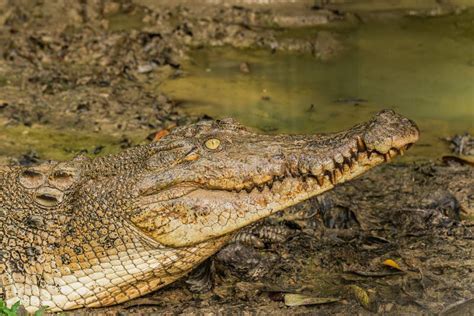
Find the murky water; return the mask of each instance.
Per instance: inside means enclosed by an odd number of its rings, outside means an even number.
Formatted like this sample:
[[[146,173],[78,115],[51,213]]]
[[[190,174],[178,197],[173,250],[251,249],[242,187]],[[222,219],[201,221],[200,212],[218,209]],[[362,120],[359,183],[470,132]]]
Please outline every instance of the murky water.
[[[66,129],[59,130],[43,126],[34,126],[33,128],[24,126],[13,126],[5,127],[0,124],[0,141],[2,145],[0,148],[0,164],[5,157],[18,157],[32,150],[43,159],[64,160],[71,159],[80,154],[103,155],[117,152],[121,150],[122,138],[118,136],[82,131]],[[128,134],[129,139],[134,143],[142,143],[147,135],[142,132]]]
[[[195,51],[194,63],[184,68],[190,71],[187,76],[162,84],[160,88],[174,98],[182,100],[188,112],[194,115],[207,114],[215,118],[232,117],[245,124],[269,132],[302,133],[325,132],[340,130],[366,119],[380,109],[391,108],[415,120],[420,126],[422,137],[410,156],[434,158],[448,152],[447,144],[439,138],[467,131],[474,133],[474,11],[459,15],[434,18],[423,18],[409,17],[367,22],[356,27],[341,27],[337,30],[347,48],[344,54],[331,62],[322,62],[310,56],[260,51],[247,51],[228,49],[210,49]],[[250,73],[240,73],[239,64],[246,61],[250,66]],[[307,36],[314,30],[298,30]]]

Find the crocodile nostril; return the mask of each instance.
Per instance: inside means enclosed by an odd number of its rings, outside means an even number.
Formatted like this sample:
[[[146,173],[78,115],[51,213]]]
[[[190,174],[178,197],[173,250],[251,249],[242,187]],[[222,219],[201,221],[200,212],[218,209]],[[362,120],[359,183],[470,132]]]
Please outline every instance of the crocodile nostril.
[[[40,205],[46,207],[52,207],[57,205],[62,202],[63,197],[63,193],[57,189],[51,188],[45,187],[47,188],[42,188],[37,191],[35,195],[35,202]]]

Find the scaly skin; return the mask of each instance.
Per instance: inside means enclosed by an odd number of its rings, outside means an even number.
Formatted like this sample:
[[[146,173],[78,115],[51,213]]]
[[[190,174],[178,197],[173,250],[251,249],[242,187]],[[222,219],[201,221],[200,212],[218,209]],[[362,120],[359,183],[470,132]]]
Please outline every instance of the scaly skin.
[[[177,129],[158,142],[128,150],[116,155],[94,159],[80,157],[68,162],[50,162],[30,168],[16,167],[0,167],[0,297],[10,305],[19,300],[30,312],[47,305],[54,311],[117,304],[148,293],[175,281],[221,248],[235,231],[273,213],[330,189],[336,184],[351,179],[398,154],[418,139],[418,129],[413,122],[391,111],[382,111],[371,120],[340,133],[306,136],[271,136],[252,133],[231,120],[203,122]]]

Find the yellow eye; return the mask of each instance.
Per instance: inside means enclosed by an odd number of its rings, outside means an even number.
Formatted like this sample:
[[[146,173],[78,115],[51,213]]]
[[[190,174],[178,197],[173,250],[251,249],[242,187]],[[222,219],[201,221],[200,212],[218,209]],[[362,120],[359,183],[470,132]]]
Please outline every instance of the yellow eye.
[[[210,139],[209,139],[205,142],[205,146],[209,149],[214,150],[219,148],[221,141],[218,139],[212,138]]]

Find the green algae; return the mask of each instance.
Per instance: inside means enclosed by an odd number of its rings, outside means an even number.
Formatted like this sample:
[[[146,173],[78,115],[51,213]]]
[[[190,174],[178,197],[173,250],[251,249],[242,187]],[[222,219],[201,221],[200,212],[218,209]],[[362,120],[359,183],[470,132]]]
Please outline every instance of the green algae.
[[[0,157],[18,157],[28,152],[33,151],[39,155],[42,159],[49,159],[61,161],[70,159],[80,154],[84,154],[88,156],[97,156],[115,153],[120,151],[123,137],[113,136],[104,134],[80,131],[71,129],[63,129],[59,130],[41,126],[28,127],[18,126],[0,127],[0,140],[2,143],[0,150]],[[144,140],[146,136],[138,132],[134,135],[126,137],[134,143],[138,143]]]

